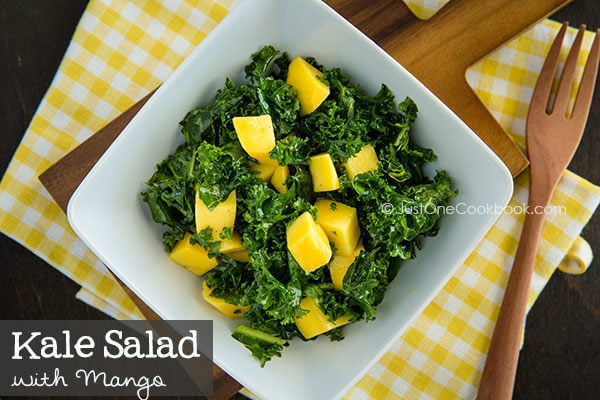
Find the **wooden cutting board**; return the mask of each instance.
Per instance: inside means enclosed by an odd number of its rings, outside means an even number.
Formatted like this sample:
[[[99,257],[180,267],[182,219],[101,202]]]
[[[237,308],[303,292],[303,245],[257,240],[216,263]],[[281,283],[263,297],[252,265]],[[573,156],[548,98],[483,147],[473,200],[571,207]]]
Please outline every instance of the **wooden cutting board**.
[[[571,0],[538,0],[534,1],[512,0],[453,0],[427,22],[417,19],[401,0],[326,0],[326,2],[384,49],[422,82],[472,128],[505,163],[513,175],[517,175],[527,167],[528,163],[524,155],[488,112],[467,84],[465,77],[466,69],[475,62],[532,25],[567,4]],[[39,178],[60,207],[65,211],[71,195],[95,163],[152,94],[150,93],[43,173]],[[240,389],[241,385],[219,368],[214,366],[214,393],[211,399],[228,399]],[[145,304],[128,288],[120,282],[124,289],[147,319],[159,319],[158,315]]]

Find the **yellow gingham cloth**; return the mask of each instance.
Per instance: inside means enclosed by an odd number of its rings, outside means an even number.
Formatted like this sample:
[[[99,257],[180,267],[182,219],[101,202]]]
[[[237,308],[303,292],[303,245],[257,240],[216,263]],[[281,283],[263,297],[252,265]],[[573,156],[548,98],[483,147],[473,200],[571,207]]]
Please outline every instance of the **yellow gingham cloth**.
[[[58,71],[0,184],[0,230],[28,248],[83,287],[76,297],[118,319],[140,318],[141,314],[95,256],[86,248],[69,227],[66,217],[37,179],[38,175],[84,140],[160,84],[185,57],[240,0],[201,0],[155,1],[92,0],[86,9]],[[484,363],[485,355],[519,238],[524,215],[515,211],[527,201],[528,177],[525,172],[515,181],[515,192],[509,204],[511,210],[504,213],[460,269],[418,319],[347,395],[347,399],[408,399],[417,398],[458,399],[474,397]],[[469,82],[505,128],[521,143],[529,98],[546,51],[559,25],[545,20],[472,67],[468,74]],[[578,236],[600,202],[600,188],[567,171],[551,201],[559,212],[548,215],[540,245],[530,299],[532,304],[556,268],[582,272],[589,263],[591,255],[585,241]],[[589,34],[584,45],[589,49]]]
[[[445,5],[451,0],[404,0],[404,2],[417,18],[424,20],[426,20],[430,18]]]

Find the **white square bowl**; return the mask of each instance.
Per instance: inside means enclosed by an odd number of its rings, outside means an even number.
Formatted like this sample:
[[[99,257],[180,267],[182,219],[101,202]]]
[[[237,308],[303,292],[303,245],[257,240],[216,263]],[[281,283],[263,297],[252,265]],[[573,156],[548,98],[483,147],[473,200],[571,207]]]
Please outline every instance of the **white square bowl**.
[[[447,170],[460,194],[452,201],[463,208],[491,205],[504,208],[512,193],[512,179],[506,167],[472,131],[422,84],[368,38],[319,0],[245,0],[221,22],[155,93],[98,162],[73,195],[68,207],[69,222],[75,231],[108,268],[164,319],[210,319],[214,321],[214,362],[258,396],[265,399],[334,399],[343,396],[386,351],[437,294],[495,221],[498,215],[466,212],[442,216],[440,234],[427,239],[417,258],[405,263],[390,286],[373,322],[359,322],[345,328],[345,340],[336,343],[324,338],[309,342],[294,340],[281,357],[273,359],[263,369],[242,345],[229,336],[239,323],[224,317],[201,299],[201,280],[169,261],[161,243],[162,227],[154,223],[140,196],[157,163],[171,153],[182,140],[178,123],[190,109],[211,101],[227,76],[238,82],[243,78],[242,68],[250,61],[250,54],[269,43],[293,56],[312,56],[327,67],[339,66],[368,93],[374,93],[386,82],[399,101],[410,95],[420,109],[413,131],[415,143],[434,149],[439,158],[426,169],[431,174],[436,169]]]

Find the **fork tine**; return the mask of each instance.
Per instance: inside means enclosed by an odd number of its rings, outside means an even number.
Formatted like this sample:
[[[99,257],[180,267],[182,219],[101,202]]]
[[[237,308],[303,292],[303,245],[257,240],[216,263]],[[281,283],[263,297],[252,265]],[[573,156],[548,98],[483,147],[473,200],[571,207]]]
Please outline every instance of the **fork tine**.
[[[598,71],[600,58],[600,28],[596,32],[594,40],[588,56],[575,102],[572,114],[572,119],[580,119],[584,121],[587,119],[587,115],[590,106],[594,91],[596,79]]]
[[[541,70],[531,99],[529,112],[539,114],[546,111],[547,106],[551,90],[555,72],[562,44],[568,24],[568,22],[564,22],[553,42]]]
[[[586,27],[585,25],[581,25],[569,52],[562,71],[558,88],[556,94],[554,104],[552,108],[552,112],[556,110],[558,112],[564,115],[567,113],[567,107],[569,102],[571,90],[573,82],[574,74],[577,61]]]

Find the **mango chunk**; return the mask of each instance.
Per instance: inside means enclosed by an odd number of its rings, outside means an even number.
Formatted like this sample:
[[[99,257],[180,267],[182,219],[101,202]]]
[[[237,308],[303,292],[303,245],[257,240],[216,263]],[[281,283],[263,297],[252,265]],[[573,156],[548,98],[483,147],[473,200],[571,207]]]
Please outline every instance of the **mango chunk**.
[[[295,319],[295,324],[302,335],[307,339],[312,338],[320,334],[349,323],[348,317],[343,316],[332,322],[328,318],[320,309],[315,299],[307,297],[300,300],[300,307],[308,311],[308,314]]]
[[[231,239],[225,239],[221,240],[220,245],[219,252],[227,254],[243,250],[245,249],[244,245],[243,245],[241,237],[238,232],[234,231],[232,235]]]
[[[334,288],[338,290],[343,290],[343,280],[349,268],[355,260],[358,255],[364,250],[364,247],[361,240],[359,240],[358,244],[351,256],[344,256],[336,254],[333,256],[329,264],[329,269],[330,275]]]
[[[353,156],[349,158],[343,165],[345,167],[348,177],[352,180],[358,174],[375,170],[378,168],[378,158],[374,148],[369,144],[367,144],[357,153]]]
[[[355,257],[359,255],[360,255],[361,252],[365,250],[364,244],[362,243],[362,239],[359,239],[357,246],[354,251],[353,254]]]
[[[258,176],[264,181],[268,183],[271,178],[277,166],[277,164],[272,164],[268,163],[266,164],[260,163],[250,164],[250,168],[254,171],[258,172]]]
[[[220,247],[220,252],[226,254],[230,257],[237,261],[244,262],[250,262],[249,253],[243,244],[241,236],[237,232],[233,231],[231,239],[227,239],[221,240]]]
[[[355,208],[336,201],[321,199],[315,203],[317,210],[317,223],[323,228],[329,239],[334,245],[336,253],[343,256],[352,256],[357,246],[358,241],[360,237],[360,229],[358,221],[357,212]]]
[[[243,306],[227,303],[223,298],[212,297],[211,294],[216,287],[209,288],[206,282],[207,281],[203,281],[202,286],[203,287],[202,294],[203,299],[213,306],[222,313],[228,317],[234,319],[239,319],[243,317],[245,313],[250,310],[251,306]]]
[[[177,243],[169,254],[169,258],[174,262],[186,268],[196,275],[201,276],[216,266],[218,262],[216,258],[208,256],[208,251],[198,244],[191,244],[189,241],[192,234],[186,233],[183,239]]]
[[[279,193],[285,193],[289,190],[286,185],[286,180],[290,175],[289,166],[284,166],[278,165],[274,170],[271,179],[271,183]]]
[[[331,260],[329,264],[329,269],[330,275],[334,288],[338,290],[342,290],[343,286],[343,279],[347,272],[350,266],[354,261],[356,257],[354,256],[348,256],[334,255]]]
[[[301,57],[297,56],[289,65],[286,81],[296,92],[300,103],[300,115],[306,115],[316,110],[321,103],[329,96],[330,90],[327,84],[321,80],[324,74],[314,67]]]
[[[244,248],[243,250],[233,252],[226,254],[230,257],[237,261],[242,262],[249,262],[250,260],[250,256],[248,250]]]
[[[331,156],[327,153],[323,153],[310,157],[309,168],[313,183],[313,190],[316,192],[325,192],[339,189],[340,185],[336,170]]]
[[[212,227],[213,240],[220,240],[220,234],[224,228],[229,228],[233,229],[236,215],[236,192],[234,189],[225,200],[217,205],[214,209],[210,210],[200,198],[197,191],[196,193],[195,206],[195,217],[196,231],[199,232],[208,227]]]
[[[233,117],[233,124],[238,138],[242,147],[250,156],[254,158],[260,163],[267,164],[271,164],[276,161],[270,158],[269,153],[275,146],[275,136],[273,128],[271,115],[261,115],[259,116]]]
[[[331,247],[327,236],[323,229],[317,224],[310,213],[306,211],[297,218],[287,227],[286,236],[287,246],[289,251],[300,266],[307,274],[326,264],[330,259],[332,255]]]

